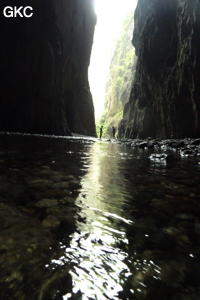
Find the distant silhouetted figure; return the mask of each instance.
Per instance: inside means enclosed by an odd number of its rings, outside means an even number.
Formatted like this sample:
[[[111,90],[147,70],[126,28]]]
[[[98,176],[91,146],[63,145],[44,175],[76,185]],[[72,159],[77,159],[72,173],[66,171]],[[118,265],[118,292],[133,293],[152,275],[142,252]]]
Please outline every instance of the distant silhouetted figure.
[[[113,125],[112,130],[112,134],[113,138],[115,138],[116,130],[116,129]]]
[[[125,131],[125,126],[124,122],[121,122],[120,131],[120,137],[124,137]]]
[[[126,130],[126,138],[130,138],[131,134],[131,128],[129,126]]]
[[[100,129],[100,140],[102,138],[103,130],[103,126],[101,126]]]

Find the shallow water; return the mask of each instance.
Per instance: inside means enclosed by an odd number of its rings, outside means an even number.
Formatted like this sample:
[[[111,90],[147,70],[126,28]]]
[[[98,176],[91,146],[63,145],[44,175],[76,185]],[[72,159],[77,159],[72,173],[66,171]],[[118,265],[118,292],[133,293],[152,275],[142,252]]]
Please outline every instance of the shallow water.
[[[5,300],[17,299],[21,300],[34,299],[44,300],[55,299],[96,299],[100,300],[113,299],[132,299],[195,300],[200,298],[200,207],[199,198],[200,166],[198,158],[181,159],[176,153],[172,153],[173,159],[166,163],[152,162],[149,158],[152,152],[132,148],[122,144],[91,139],[9,135],[0,135],[0,142],[0,250],[1,254],[0,259],[1,266],[0,277],[1,284],[0,299]]]

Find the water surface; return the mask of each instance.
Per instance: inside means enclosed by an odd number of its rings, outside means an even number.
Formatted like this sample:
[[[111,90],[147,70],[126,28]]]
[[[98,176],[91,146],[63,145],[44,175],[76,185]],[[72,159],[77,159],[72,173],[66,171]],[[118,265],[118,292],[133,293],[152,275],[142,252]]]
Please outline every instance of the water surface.
[[[29,136],[1,135],[0,142],[0,225],[1,277],[0,299],[6,300],[47,299],[91,299],[106,300],[123,299],[150,300],[160,299],[197,300],[200,295],[200,270],[199,266],[200,250],[200,209],[199,198],[200,166],[198,158],[181,159],[176,153],[172,153],[174,159],[166,163],[154,163],[149,158],[152,152],[132,148],[122,144],[91,139]]]

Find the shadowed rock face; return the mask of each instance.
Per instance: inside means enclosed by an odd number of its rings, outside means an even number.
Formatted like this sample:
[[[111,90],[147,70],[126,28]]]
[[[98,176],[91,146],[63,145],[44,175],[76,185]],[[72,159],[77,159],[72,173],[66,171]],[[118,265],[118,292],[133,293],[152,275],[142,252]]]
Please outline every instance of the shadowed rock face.
[[[94,112],[92,100],[88,82],[88,68],[96,18],[93,9],[93,0],[38,0],[22,1],[6,1],[0,4],[1,12],[0,20],[1,26],[0,67],[1,90],[0,103],[0,130],[15,131],[37,133],[60,134],[68,134],[71,132],[90,135],[95,135]],[[7,19],[3,17],[2,12],[4,5],[31,5],[34,9],[34,16],[29,19],[22,18],[12,19]]]
[[[135,15],[135,27],[133,41],[138,58],[136,74],[129,102],[126,106],[124,112],[124,121],[126,128],[126,135],[130,137],[180,137],[190,136],[197,137],[200,133],[200,87],[199,83],[200,69],[200,45],[199,41],[200,31],[200,2],[197,0],[139,0]]]

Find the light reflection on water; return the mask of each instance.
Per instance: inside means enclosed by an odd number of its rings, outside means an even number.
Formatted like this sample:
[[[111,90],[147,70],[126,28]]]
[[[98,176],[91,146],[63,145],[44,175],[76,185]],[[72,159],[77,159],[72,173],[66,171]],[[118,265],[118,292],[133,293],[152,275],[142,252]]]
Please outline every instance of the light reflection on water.
[[[121,184],[125,181],[121,179],[122,174],[115,176],[119,172],[118,157],[114,157],[110,160],[112,153],[112,146],[109,150],[104,144],[96,143],[91,148],[90,162],[88,171],[81,181],[82,190],[76,201],[77,206],[81,207],[80,215],[83,220],[77,222],[77,232],[73,234],[70,248],[66,249],[66,259],[75,263],[71,273],[73,280],[73,292],[76,293],[79,291],[83,294],[82,299],[119,299],[118,294],[123,288],[123,284],[125,280],[130,274],[130,270],[125,261],[128,255],[123,249],[128,242],[122,223],[128,224],[132,224],[132,221],[121,216],[122,208],[124,201],[124,193]],[[110,202],[115,201],[116,204],[113,208]],[[125,246],[121,248],[117,247],[119,243]],[[122,225],[116,226],[119,220]],[[109,198],[112,192],[112,199]],[[106,152],[102,151],[102,146],[104,149]]]
[[[120,144],[69,138],[55,139],[50,137],[14,136],[2,136],[0,140],[1,169],[0,202],[1,230],[0,235],[1,269],[0,284],[1,282],[0,298],[8,300],[22,299],[39,300],[83,299],[92,300],[116,299],[153,300],[199,300],[200,226],[199,181],[199,160],[195,159],[182,160],[176,156],[165,164],[155,163],[148,159],[152,151],[131,148]]]
[[[119,145],[97,142],[92,145],[88,154],[83,158],[84,168],[86,172],[81,181],[82,188],[76,200],[76,205],[80,210],[76,217],[76,231],[72,234],[70,246],[66,248],[65,255],[57,263],[71,264],[71,273],[73,285],[72,294],[68,293],[63,299],[81,299],[86,300],[97,299],[101,300],[112,299],[146,299],[151,288],[154,294],[158,288],[162,296],[162,290],[168,289],[168,285],[180,287],[178,278],[177,283],[173,283],[170,273],[177,272],[182,277],[182,264],[188,264],[188,254],[181,255],[180,261],[176,266],[175,258],[164,259],[169,254],[171,242],[163,232],[173,233],[173,228],[168,227],[167,232],[165,228],[173,217],[173,211],[165,198],[166,188],[175,200],[172,189],[179,189],[179,185],[173,184],[173,176],[176,172],[172,172],[169,165],[154,165],[146,159],[145,155],[138,160],[138,153],[134,153]],[[174,257],[180,256],[179,246],[174,252]]]

